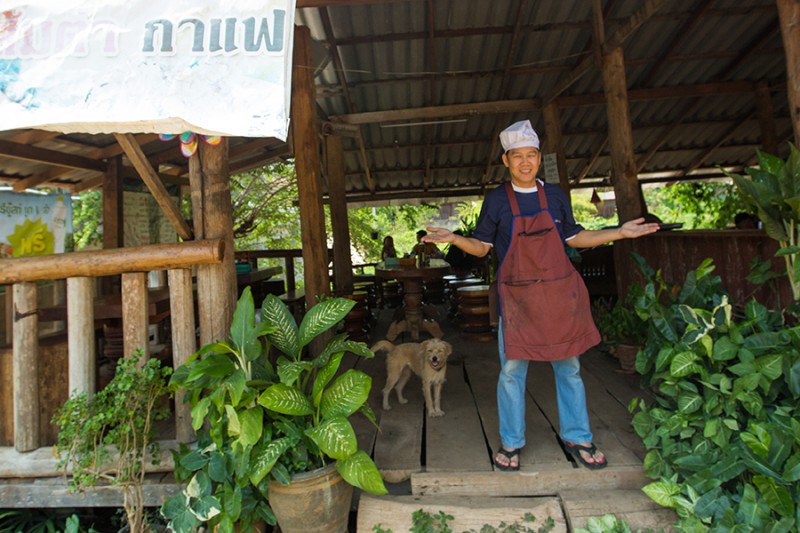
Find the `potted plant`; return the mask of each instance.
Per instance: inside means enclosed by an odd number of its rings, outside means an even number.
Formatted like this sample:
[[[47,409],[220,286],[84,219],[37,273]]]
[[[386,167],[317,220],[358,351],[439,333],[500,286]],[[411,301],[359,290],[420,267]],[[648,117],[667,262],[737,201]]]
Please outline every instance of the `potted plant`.
[[[385,493],[386,489],[375,464],[365,452],[358,449],[355,433],[349,421],[350,416],[359,410],[374,422],[375,418],[366,402],[371,386],[371,378],[362,372],[350,369],[336,376],[345,351],[368,358],[375,356],[364,343],[349,341],[344,334],[333,336],[313,359],[303,359],[304,350],[313,340],[339,323],[355,304],[353,300],[338,298],[324,299],[308,311],[299,327],[287,306],[272,294],[265,298],[258,324],[250,288],[246,288],[237,304],[228,340],[204,346],[188,362],[177,369],[171,381],[171,386],[185,388],[198,438],[197,447],[182,446],[175,455],[176,477],[186,488],[165,503],[161,510],[176,533],[187,532],[204,522],[223,531],[232,531],[235,523],[244,531],[250,531],[256,522],[279,523],[283,531],[290,532],[292,527],[282,523],[282,511],[276,510],[273,496],[298,475],[322,469],[323,484],[347,488],[344,519],[346,524],[352,486],[377,494]],[[274,365],[269,356],[271,346],[281,353]],[[319,510],[304,512],[320,522]],[[339,475],[346,483],[338,482]]]
[[[618,301],[609,309],[597,312],[597,324],[605,344],[609,346],[610,350],[620,362],[622,372],[631,373],[635,372],[635,360],[640,349],[644,346],[647,336],[647,325],[638,315],[634,309]],[[638,292],[633,285],[627,299],[633,300]]]
[[[72,468],[71,490],[84,490],[103,483],[121,487],[124,497],[124,506],[130,532],[141,533],[150,529],[144,514],[143,484],[148,451],[154,464],[161,453],[156,442],[152,442],[152,423],[169,417],[169,405],[163,401],[167,396],[167,378],[172,368],[162,366],[158,359],[149,359],[140,366],[138,362],[143,356],[142,350],[137,350],[132,356],[120,359],[114,377],[106,387],[92,396],[85,392],[72,395],[57,412],[53,420],[59,430],[55,453],[58,459],[57,468]]]

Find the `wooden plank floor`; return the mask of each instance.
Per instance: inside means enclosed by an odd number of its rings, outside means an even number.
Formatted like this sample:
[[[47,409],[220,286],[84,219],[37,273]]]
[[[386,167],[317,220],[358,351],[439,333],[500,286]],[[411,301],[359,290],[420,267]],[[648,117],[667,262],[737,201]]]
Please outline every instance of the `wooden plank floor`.
[[[379,429],[362,433],[357,425],[361,446],[372,455],[394,495],[383,500],[366,499],[359,509],[359,531],[370,531],[376,517],[405,516],[406,494],[414,498],[411,502],[434,512],[441,506],[447,507],[452,498],[490,498],[502,516],[503,509],[513,512],[509,498],[557,498],[566,519],[565,530],[584,526],[587,517],[613,513],[627,519],[632,527],[669,529],[675,518],[671,511],[659,508],[639,490],[649,482],[641,470],[646,450],[631,428],[628,404],[636,397],[651,398],[650,394],[639,387],[639,376],[621,373],[617,361],[610,355],[593,348],[581,360],[595,444],[608,456],[609,467],[598,472],[582,468],[564,452],[558,433],[558,416],[552,367],[546,363],[531,363],[528,370],[526,408],[526,445],[521,454],[521,470],[516,473],[496,471],[492,459],[499,445],[496,391],[499,366],[496,341],[480,342],[466,339],[448,318],[445,306],[439,306],[439,322],[454,350],[448,362],[446,382],[443,387],[441,405],[446,415],[429,419],[425,412],[420,379],[413,376],[404,389],[408,404],[398,404],[393,390],[390,399],[391,411],[381,409],[381,390],[385,383],[385,353],[380,351],[374,360],[358,360],[355,366],[373,376],[373,388],[369,403],[378,417]],[[371,330],[370,343],[384,339],[394,310],[379,310],[377,323]],[[411,342],[411,338],[404,334],[394,343]],[[369,510],[370,520],[360,516]],[[401,482],[410,480],[410,488]],[[421,340],[430,338],[423,332]]]
[[[425,413],[420,379],[413,376],[403,391],[409,403],[402,405],[398,403],[393,390],[390,396],[391,411],[382,411],[380,391],[385,383],[385,353],[380,351],[374,360],[356,362],[356,367],[373,376],[373,387],[370,404],[379,419],[380,429],[375,436],[373,452],[377,464],[390,482],[402,481],[419,472],[486,472],[494,470],[492,459],[499,445],[496,388],[499,366],[496,342],[477,342],[466,339],[447,317],[439,321],[445,333],[444,339],[453,344],[454,350],[447,367],[447,381],[443,387],[441,407],[447,414],[438,418],[428,418]],[[582,369],[595,441],[608,457],[611,466],[641,466],[645,450],[632,430],[627,407],[632,398],[647,394],[638,387],[638,376],[619,373],[616,359],[595,349],[582,356]],[[558,416],[552,367],[546,363],[533,363],[529,366],[526,405],[526,444],[521,457],[521,471],[534,471],[540,467],[573,469],[578,467],[563,451],[558,434]],[[371,344],[384,338],[394,310],[384,309],[379,312],[377,324],[371,329]],[[410,342],[410,338],[404,334],[395,343]],[[446,317],[445,309],[440,308],[440,316]],[[424,332],[421,340],[429,338]]]

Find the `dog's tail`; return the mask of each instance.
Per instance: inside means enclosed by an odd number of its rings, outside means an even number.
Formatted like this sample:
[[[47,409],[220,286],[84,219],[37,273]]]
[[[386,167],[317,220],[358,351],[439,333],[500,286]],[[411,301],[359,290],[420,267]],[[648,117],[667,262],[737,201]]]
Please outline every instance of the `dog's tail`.
[[[373,353],[377,353],[377,351],[383,350],[390,351],[394,349],[395,345],[387,340],[382,340],[373,345],[370,349]]]

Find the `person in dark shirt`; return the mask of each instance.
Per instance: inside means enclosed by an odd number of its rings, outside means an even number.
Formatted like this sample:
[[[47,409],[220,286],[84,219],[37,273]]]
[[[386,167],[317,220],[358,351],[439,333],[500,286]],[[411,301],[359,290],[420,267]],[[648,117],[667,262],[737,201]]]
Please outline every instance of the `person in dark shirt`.
[[[464,276],[470,274],[475,264],[474,257],[452,244],[449,246],[445,256],[445,261],[451,266],[453,273],[459,276]],[[463,235],[462,230],[456,230],[452,232],[456,235]]]

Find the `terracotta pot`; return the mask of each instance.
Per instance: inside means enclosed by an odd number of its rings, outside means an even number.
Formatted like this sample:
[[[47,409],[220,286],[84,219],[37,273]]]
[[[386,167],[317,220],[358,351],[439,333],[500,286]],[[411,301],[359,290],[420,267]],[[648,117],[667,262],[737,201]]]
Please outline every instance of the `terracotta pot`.
[[[616,357],[618,358],[621,367],[620,372],[627,373],[636,373],[635,367],[636,357],[638,352],[643,346],[624,343],[620,343],[616,349]]]
[[[269,501],[283,533],[347,533],[347,528],[353,487],[346,482],[337,471],[335,463],[322,468],[293,476],[292,480],[287,486],[273,480],[269,482]]]

